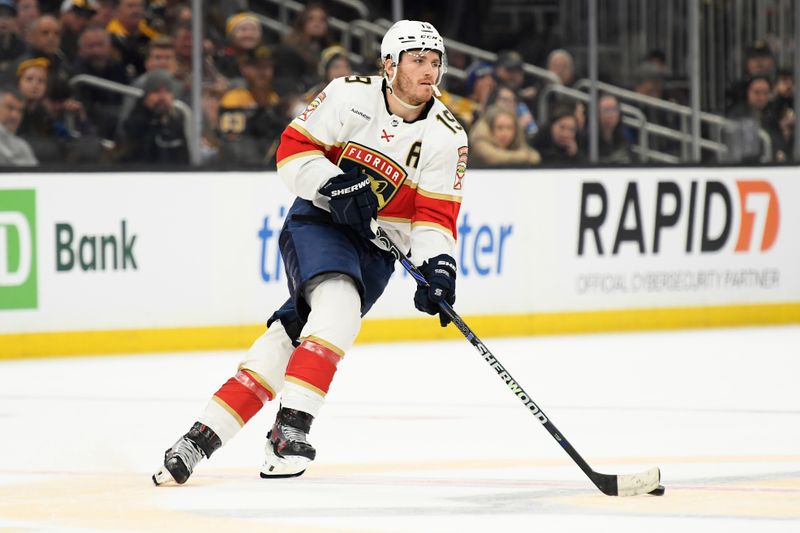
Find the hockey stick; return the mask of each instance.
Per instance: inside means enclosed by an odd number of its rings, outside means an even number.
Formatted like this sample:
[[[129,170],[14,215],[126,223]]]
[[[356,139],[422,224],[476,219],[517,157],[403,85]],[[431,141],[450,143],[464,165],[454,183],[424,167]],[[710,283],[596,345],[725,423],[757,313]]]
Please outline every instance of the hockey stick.
[[[665,489],[660,484],[660,469],[655,467],[638,474],[622,475],[605,474],[594,471],[566,439],[533,400],[512,377],[491,352],[480,340],[464,321],[446,301],[440,301],[440,308],[466,338],[478,351],[484,359],[497,373],[499,377],[530,411],[602,493],[611,496],[633,496],[646,494],[663,495]],[[421,273],[378,224],[374,223],[372,227],[378,246],[391,253],[420,286],[427,287],[428,283]]]

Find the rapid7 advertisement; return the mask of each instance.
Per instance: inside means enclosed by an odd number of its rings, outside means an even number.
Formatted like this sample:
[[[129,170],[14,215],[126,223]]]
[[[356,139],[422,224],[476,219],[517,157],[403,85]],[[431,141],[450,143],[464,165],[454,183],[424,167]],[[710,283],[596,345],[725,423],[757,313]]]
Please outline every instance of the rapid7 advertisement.
[[[795,169],[774,168],[770,169],[737,169],[613,170],[591,171],[559,185],[559,199],[573,208],[559,216],[567,237],[559,246],[559,256],[567,267],[559,288],[577,306],[643,307],[648,306],[797,301],[800,287],[796,265],[800,264],[798,200],[800,193]]]

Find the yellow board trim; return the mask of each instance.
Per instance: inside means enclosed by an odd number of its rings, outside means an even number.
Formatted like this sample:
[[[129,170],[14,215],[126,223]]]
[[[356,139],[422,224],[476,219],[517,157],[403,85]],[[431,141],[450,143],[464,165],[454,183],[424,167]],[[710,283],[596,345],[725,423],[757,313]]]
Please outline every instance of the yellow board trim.
[[[744,326],[800,324],[800,302],[773,304],[657,308],[547,313],[464,316],[465,321],[480,337],[541,335]],[[161,352],[247,349],[265,330],[263,325],[174,328],[0,334],[0,360],[9,359]],[[421,341],[463,338],[455,327],[441,328],[435,318],[422,316],[413,318],[365,319],[357,342]]]

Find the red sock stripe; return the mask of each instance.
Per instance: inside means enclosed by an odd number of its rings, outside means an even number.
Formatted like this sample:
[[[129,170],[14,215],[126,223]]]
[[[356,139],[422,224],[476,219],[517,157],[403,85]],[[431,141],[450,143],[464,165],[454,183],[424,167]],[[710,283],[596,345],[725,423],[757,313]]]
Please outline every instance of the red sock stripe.
[[[247,423],[262,407],[264,403],[260,396],[249,387],[244,385],[238,378],[241,371],[235,377],[231,378],[216,392],[215,396],[224,403],[241,418],[243,423]]]
[[[295,349],[289,361],[286,372],[286,376],[291,376],[313,386],[327,394],[330,384],[337,369],[337,365],[341,357],[334,351],[322,345],[306,339],[299,347]]]

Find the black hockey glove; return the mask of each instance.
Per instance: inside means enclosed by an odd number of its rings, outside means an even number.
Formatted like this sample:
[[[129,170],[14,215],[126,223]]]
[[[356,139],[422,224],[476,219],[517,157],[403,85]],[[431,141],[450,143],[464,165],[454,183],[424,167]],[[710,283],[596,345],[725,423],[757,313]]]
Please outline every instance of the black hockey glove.
[[[415,306],[418,310],[432,315],[439,314],[440,323],[443,328],[452,321],[439,309],[439,303],[443,300],[453,306],[455,299],[456,260],[447,254],[441,254],[424,262],[418,269],[428,281],[429,287],[417,286],[414,297]]]
[[[337,224],[349,226],[358,234],[366,239],[371,239],[375,237],[370,225],[372,219],[377,218],[378,199],[372,190],[369,176],[358,167],[354,167],[347,172],[334,177],[327,181],[319,190],[320,194],[330,198],[330,211],[333,221]]]

